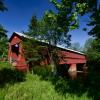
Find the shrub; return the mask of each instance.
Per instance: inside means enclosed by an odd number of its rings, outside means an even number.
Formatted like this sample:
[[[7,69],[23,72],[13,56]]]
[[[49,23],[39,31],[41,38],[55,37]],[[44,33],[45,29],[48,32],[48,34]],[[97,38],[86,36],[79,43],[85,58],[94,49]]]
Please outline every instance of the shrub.
[[[7,62],[5,62],[1,61],[0,64],[0,70],[4,68],[11,68],[11,65]]]
[[[46,66],[45,67],[43,66],[35,66],[33,69],[33,73],[38,75],[42,77],[42,78],[46,78],[45,79],[51,75],[51,69],[50,65]]]
[[[13,84],[17,82],[20,82],[25,80],[25,73],[19,71],[11,68],[12,67],[9,63],[5,62],[0,62],[0,87],[3,87],[7,84]]]

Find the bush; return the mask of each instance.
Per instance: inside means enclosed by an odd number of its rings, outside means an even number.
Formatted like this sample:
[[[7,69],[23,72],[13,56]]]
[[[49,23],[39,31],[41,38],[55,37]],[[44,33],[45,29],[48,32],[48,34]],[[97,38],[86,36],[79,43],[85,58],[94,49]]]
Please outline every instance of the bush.
[[[0,86],[2,89],[5,85],[9,84],[13,84],[17,82],[20,82],[25,80],[25,73],[22,72],[11,68],[12,67],[9,63],[5,62],[0,62]]]
[[[48,64],[48,66],[43,67],[45,66],[35,66],[33,69],[33,73],[38,75],[45,79],[49,77],[50,75],[51,77],[51,68]]]
[[[0,70],[4,68],[11,68],[11,64],[7,63],[9,62],[4,62],[2,60],[0,63]]]

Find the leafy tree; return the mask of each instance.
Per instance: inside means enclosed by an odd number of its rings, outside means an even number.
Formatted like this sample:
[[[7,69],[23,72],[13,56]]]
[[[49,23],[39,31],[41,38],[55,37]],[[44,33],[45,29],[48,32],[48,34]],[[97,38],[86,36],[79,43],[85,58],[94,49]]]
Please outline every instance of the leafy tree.
[[[7,31],[0,25],[0,55],[2,58],[6,56],[7,56],[7,44],[8,46],[7,41],[7,34],[6,36]]]
[[[91,18],[91,22],[87,25],[92,26],[93,26],[92,30],[90,30],[89,35],[91,35],[99,39],[100,37],[100,31],[99,33],[100,27],[100,4],[98,8],[95,8],[94,12],[93,13],[90,18]]]
[[[45,27],[46,31],[45,30],[46,34],[44,34],[48,37],[46,37],[48,41],[52,44],[53,42],[53,45],[62,44],[65,46],[69,46],[70,45],[70,41],[71,35],[67,33],[70,31],[74,29],[78,28],[78,16],[79,14],[83,14],[85,12],[87,5],[84,1],[82,4],[71,0],[62,0],[59,2],[58,2],[55,0],[51,0],[52,4],[56,7],[57,11],[56,13],[50,10],[45,12],[43,19],[46,25],[45,24],[46,29]]]
[[[87,39],[85,43],[83,48],[83,52],[85,52],[86,53],[88,49],[91,49],[91,45],[93,41],[93,38],[88,38],[90,39]]]
[[[89,47],[89,49],[88,47],[86,52],[85,52],[87,56],[88,60],[88,63],[87,64],[89,65],[90,69],[95,70],[96,70],[100,71],[100,66],[99,68],[100,64],[100,39],[94,39],[91,43]]]
[[[0,0],[0,11],[4,11],[7,10],[7,9],[4,4],[4,0]]]
[[[45,25],[41,23],[43,22],[38,21],[36,16],[32,16],[29,26],[29,30],[26,32],[22,32],[26,35],[30,37],[28,39],[24,39],[23,45],[24,43],[25,56],[27,60],[27,64],[28,63],[30,68],[32,68],[34,65],[39,64],[40,64],[40,61],[46,58],[44,56],[42,53],[43,49],[47,47],[46,46],[42,46],[39,42],[39,40],[41,40],[42,35],[39,35],[43,32],[43,28],[41,28],[41,24],[42,26]]]
[[[70,42],[71,35],[67,33],[71,30],[78,28],[79,24],[78,16],[84,14],[86,12],[87,8],[87,2],[84,1],[84,2],[79,1],[79,2],[76,0],[62,0],[59,2],[58,2],[55,0],[51,0],[51,2],[55,7],[57,10],[57,12],[53,12],[52,10],[46,11],[42,19],[40,20],[42,21],[38,21],[36,18],[36,16],[33,16],[29,26],[29,33],[35,34],[37,37],[38,39],[39,37],[43,39],[43,40],[47,39],[45,40],[51,44],[55,45],[55,46],[60,43],[61,44],[65,44],[63,45],[68,46],[70,45],[69,41]]]
[[[100,31],[99,33],[100,27],[100,5],[98,2],[93,8],[92,13],[90,17],[91,20],[89,24],[87,25],[92,26],[93,26],[93,27],[88,34],[94,37],[94,38],[91,44],[90,43],[90,47],[86,50],[88,51],[86,52],[88,57],[89,63],[92,67],[93,65],[93,68],[98,69],[100,69],[99,65],[100,67]]]
[[[33,16],[29,26],[29,32],[27,33],[31,33],[31,37],[33,35],[34,38],[40,40],[42,40],[48,43],[49,43],[49,50],[51,57],[51,59],[53,62],[54,63],[55,58],[53,58],[54,52],[52,51],[56,51],[57,53],[57,50],[50,49],[53,48],[51,45],[56,46],[59,44],[61,44],[67,47],[70,45],[70,41],[71,35],[67,33],[70,33],[68,32],[79,27],[79,21],[78,19],[79,15],[84,15],[85,13],[88,9],[88,2],[87,4],[86,0],[84,1],[78,0],[80,1],[76,0],[62,0],[58,2],[56,1],[58,0],[51,0],[51,2],[55,7],[57,10],[57,12],[51,11],[53,10],[46,11],[43,17],[39,22],[36,17],[37,16]]]
[[[0,40],[2,40],[2,38],[7,37],[6,33],[8,32],[2,27],[4,26],[0,25]]]
[[[34,37],[34,38],[37,37],[38,31],[38,25],[39,27],[38,21],[36,16],[32,16],[29,26],[29,28],[28,32],[25,32],[24,34]]]
[[[2,57],[7,56],[7,34],[6,36],[7,31],[4,29],[2,25],[0,25],[0,57],[4,58]],[[4,11],[7,10],[7,9],[4,4],[4,0],[0,0],[0,11]]]
[[[38,65],[42,65],[42,62],[44,63],[44,64],[46,63],[42,61],[46,61],[44,60],[48,59],[44,56],[48,56],[48,54],[47,50],[48,50],[46,46],[47,45],[45,45],[38,41],[33,38],[29,38],[28,40],[28,38],[24,38],[23,41],[23,47],[25,56],[27,63],[29,66],[30,72],[32,70],[34,66]]]
[[[78,51],[82,51],[82,46],[81,48],[80,43],[76,42],[77,43],[72,43],[70,47],[68,48]]]

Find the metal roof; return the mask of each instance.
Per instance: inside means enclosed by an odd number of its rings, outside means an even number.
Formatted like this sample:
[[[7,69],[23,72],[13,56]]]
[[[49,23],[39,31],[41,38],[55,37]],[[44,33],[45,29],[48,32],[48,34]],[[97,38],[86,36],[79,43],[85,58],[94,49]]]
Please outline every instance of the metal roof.
[[[57,47],[62,49],[66,50],[80,54],[85,55],[84,53],[71,49],[63,47],[59,45],[57,45]],[[13,32],[15,33],[22,37],[28,38],[30,39],[33,38],[29,36],[18,32]],[[47,42],[41,41],[42,42],[46,43]]]

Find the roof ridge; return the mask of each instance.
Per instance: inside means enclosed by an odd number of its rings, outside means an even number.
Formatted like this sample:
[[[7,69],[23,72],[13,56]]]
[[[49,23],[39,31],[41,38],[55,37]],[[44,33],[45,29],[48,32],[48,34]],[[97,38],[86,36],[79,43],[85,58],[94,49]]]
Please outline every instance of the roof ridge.
[[[65,48],[58,45],[57,47],[59,47],[59,48],[71,51],[77,53],[84,55],[86,54],[83,53],[69,48]],[[15,32],[17,31],[13,32],[15,33],[26,38],[30,38],[28,39],[34,38],[27,35],[23,34],[19,32]],[[44,41],[39,41],[42,42]],[[45,41],[44,43],[46,43]]]

